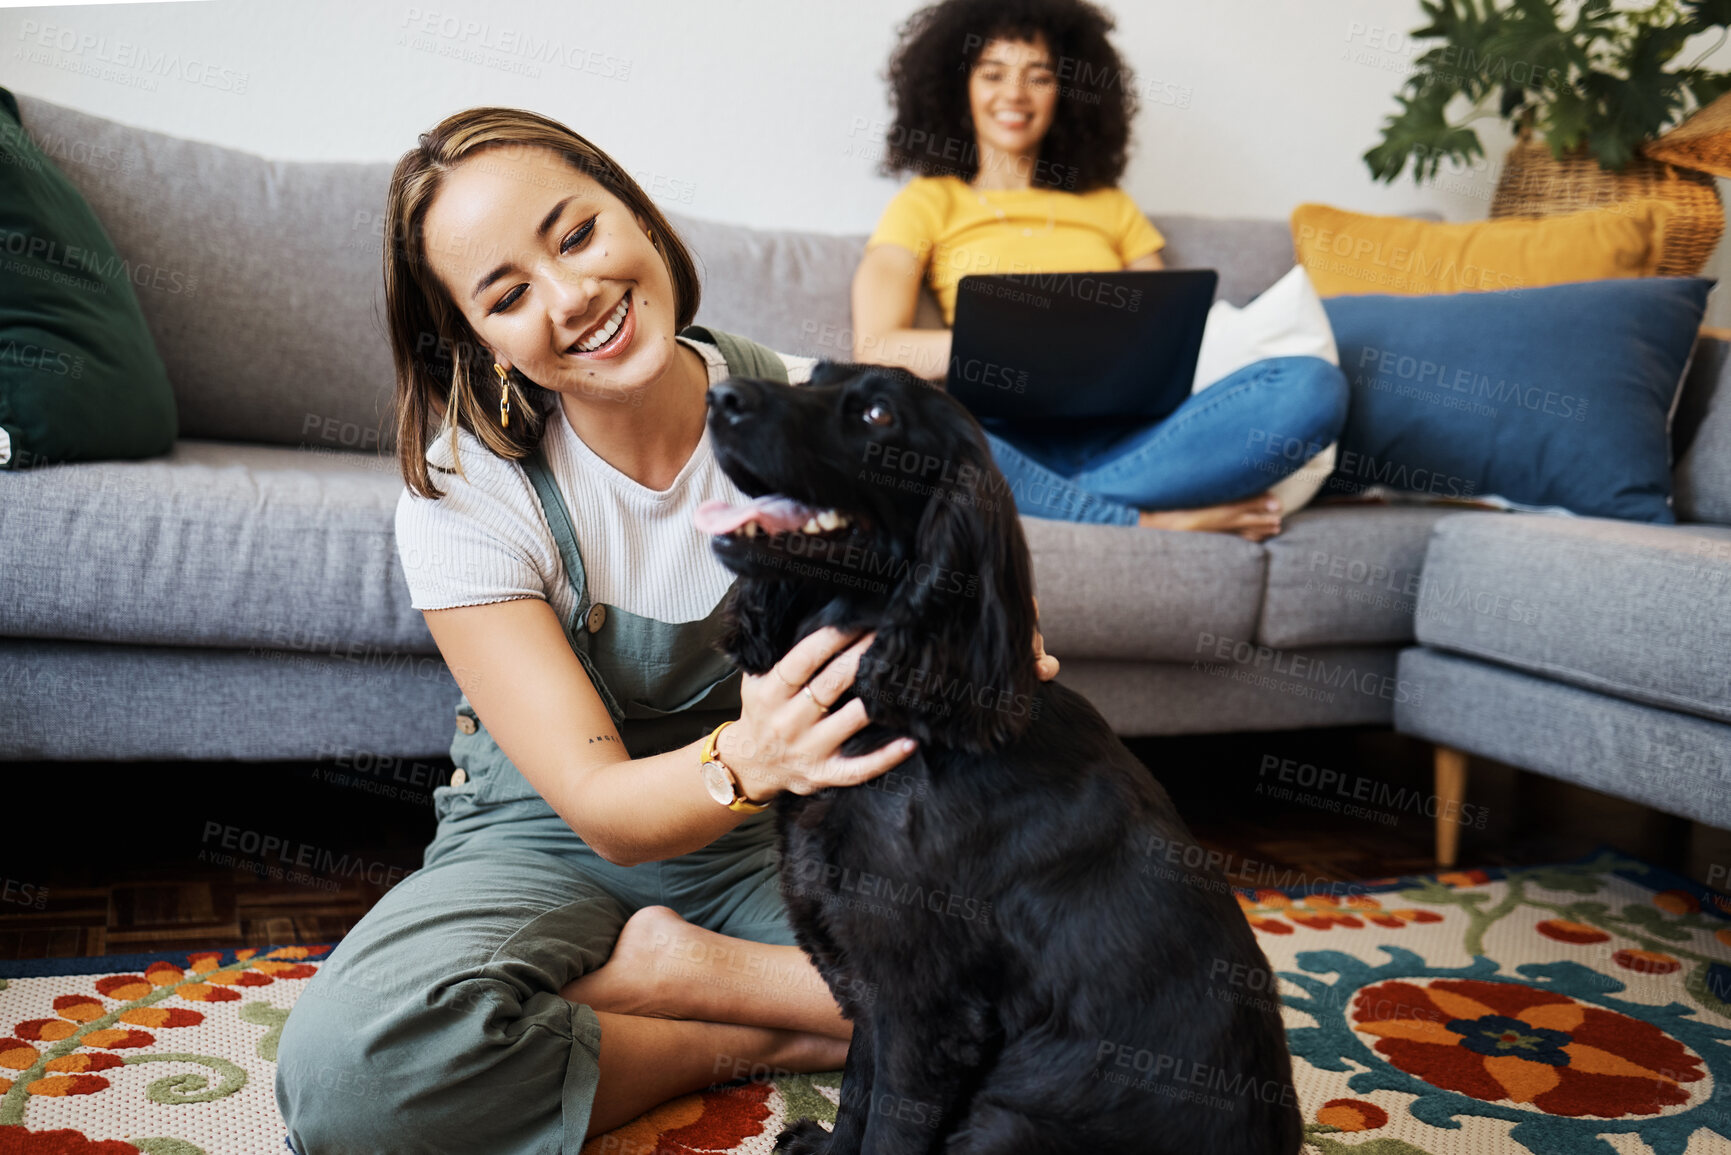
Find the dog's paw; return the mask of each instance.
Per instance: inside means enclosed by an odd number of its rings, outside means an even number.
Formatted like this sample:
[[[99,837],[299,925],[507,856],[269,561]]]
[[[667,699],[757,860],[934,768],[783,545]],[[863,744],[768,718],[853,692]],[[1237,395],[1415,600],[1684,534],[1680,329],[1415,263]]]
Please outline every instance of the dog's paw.
[[[783,1129],[777,1137],[775,1151],[780,1155],[825,1155],[830,1146],[831,1133],[823,1128],[816,1120],[807,1118]]]

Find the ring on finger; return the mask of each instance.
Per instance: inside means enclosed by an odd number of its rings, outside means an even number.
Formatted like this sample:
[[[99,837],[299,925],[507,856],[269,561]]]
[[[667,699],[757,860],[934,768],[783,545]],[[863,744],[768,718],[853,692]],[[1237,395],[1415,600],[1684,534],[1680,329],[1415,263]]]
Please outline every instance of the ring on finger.
[[[778,666],[772,666],[770,672],[780,681],[792,691],[796,691],[801,688],[794,683],[788,681],[785,677],[780,674]]]
[[[820,701],[816,696],[809,683],[801,688],[800,693],[826,713],[830,710],[831,706]]]

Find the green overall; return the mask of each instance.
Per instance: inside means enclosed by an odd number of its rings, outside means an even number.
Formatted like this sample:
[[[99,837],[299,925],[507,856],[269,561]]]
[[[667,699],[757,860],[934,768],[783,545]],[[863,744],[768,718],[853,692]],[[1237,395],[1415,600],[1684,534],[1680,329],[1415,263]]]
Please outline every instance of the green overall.
[[[777,882],[772,811],[755,814],[700,851],[627,868],[603,860],[561,819],[504,755],[463,695],[459,700],[450,757],[462,771],[432,793],[439,826],[419,869],[390,890],[330,954],[293,1009],[279,1042],[276,1095],[298,1155],[578,1153],[587,1130],[598,1074],[600,1027],[593,1009],[561,998],[561,987],[606,962],[626,917],[645,906],[666,904],[690,922],[732,937],[777,944],[794,943]],[[591,600],[568,511],[538,449],[524,462],[577,599],[563,631],[611,714],[628,753],[637,758],[687,745],[739,711],[739,676],[716,649],[722,607],[696,622],[666,623]],[[775,353],[731,335],[689,328],[686,334],[718,345],[732,374],[786,381],[785,366]]]

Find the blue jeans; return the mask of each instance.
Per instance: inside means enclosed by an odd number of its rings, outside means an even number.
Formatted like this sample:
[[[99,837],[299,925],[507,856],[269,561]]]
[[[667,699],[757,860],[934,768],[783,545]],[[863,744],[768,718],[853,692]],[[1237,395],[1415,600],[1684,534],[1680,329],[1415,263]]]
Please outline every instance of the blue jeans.
[[[1321,358],[1299,356],[1264,359],[1247,366],[1189,398],[1165,419],[1141,427],[1102,434],[1047,433],[987,427],[987,438],[1022,515],[1090,523],[1136,525],[1139,510],[1199,508],[1245,499],[1267,490],[1336,440],[1346,420],[1349,389],[1344,373]]]

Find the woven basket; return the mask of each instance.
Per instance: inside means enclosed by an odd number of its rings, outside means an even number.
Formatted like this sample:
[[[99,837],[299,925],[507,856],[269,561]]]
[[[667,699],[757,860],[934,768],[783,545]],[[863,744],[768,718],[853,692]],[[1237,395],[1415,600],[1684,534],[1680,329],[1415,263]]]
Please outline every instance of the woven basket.
[[[1716,176],[1731,177],[1731,93],[1698,110],[1681,124],[1643,146],[1642,152],[1653,159],[1692,170],[1700,170]]]
[[[1592,209],[1613,209],[1619,203],[1639,199],[1659,199],[1673,204],[1677,211],[1666,228],[1657,275],[1665,276],[1697,275],[1718,244],[1725,227],[1725,213],[1714,177],[1639,155],[1621,172],[1606,171],[1583,149],[1556,160],[1545,143],[1532,139],[1515,144],[1509,152],[1490,207],[1491,218],[1515,216],[1541,217]]]

